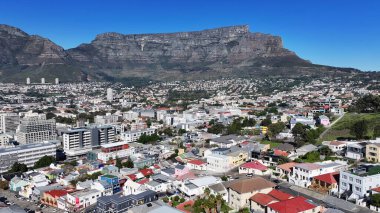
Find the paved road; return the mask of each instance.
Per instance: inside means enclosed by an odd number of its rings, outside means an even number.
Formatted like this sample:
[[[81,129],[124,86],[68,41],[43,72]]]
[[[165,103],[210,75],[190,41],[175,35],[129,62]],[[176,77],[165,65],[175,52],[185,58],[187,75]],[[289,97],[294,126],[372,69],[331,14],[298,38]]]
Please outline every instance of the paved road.
[[[352,213],[372,213],[375,212],[367,208],[359,206],[347,201],[331,196],[327,195],[323,195],[314,191],[304,188],[296,186],[287,182],[283,182],[279,184],[281,190],[290,194],[303,196],[308,199],[309,199],[318,204],[326,207],[338,209],[345,212]]]

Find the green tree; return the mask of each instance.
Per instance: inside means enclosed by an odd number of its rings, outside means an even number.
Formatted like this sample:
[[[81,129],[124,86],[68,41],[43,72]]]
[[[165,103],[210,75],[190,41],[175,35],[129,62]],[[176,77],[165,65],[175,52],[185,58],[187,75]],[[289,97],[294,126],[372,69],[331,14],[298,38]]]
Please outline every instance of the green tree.
[[[376,95],[368,94],[370,95],[366,95],[360,98],[353,103],[349,109],[349,111],[353,112],[364,113],[376,113],[380,112],[380,96]]]
[[[119,169],[123,168],[122,162],[120,158],[116,157],[116,165],[115,163],[116,167],[118,167]]]
[[[372,194],[370,197],[370,201],[371,205],[378,207],[380,207],[380,194]]]
[[[353,124],[351,128],[350,129],[350,133],[356,137],[356,138],[360,140],[360,139],[364,139],[364,135],[365,137],[368,131],[368,125],[367,121],[363,120],[360,120]]]
[[[9,171],[9,173],[15,173],[20,172],[22,173],[28,171],[28,167],[24,164],[16,162],[17,163],[14,163]]]
[[[281,131],[285,129],[286,126],[285,125],[283,122],[279,122],[271,124],[268,127],[268,129],[272,136],[274,136],[278,135]]]
[[[123,162],[123,167],[132,168],[134,168],[134,164],[131,158],[129,156],[128,159],[124,164]]]
[[[34,168],[40,168],[49,166],[51,163],[55,163],[55,158],[51,156],[46,156],[45,154],[45,156],[41,158],[36,162],[35,161]]]
[[[304,144],[305,143],[306,129],[305,125],[304,125],[300,123],[295,123],[297,124],[293,127],[292,132],[293,135],[295,139],[295,142],[300,146]]]
[[[210,133],[216,134],[220,134],[224,131],[225,127],[223,124],[218,123],[214,125],[207,129],[207,132]]]
[[[263,126],[270,126],[268,125],[272,124],[272,122],[270,118],[265,118],[267,119],[262,120],[260,125]]]
[[[51,112],[47,112],[49,113],[46,113],[46,119],[51,119],[56,117],[57,116],[53,113]]]
[[[374,127],[373,133],[373,137],[375,138],[380,137],[380,125],[378,125]]]

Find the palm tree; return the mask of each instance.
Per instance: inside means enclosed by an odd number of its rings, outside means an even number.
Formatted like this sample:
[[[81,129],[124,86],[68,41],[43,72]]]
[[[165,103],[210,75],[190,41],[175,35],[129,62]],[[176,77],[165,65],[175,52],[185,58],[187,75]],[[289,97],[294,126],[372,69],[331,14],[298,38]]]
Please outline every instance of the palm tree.
[[[219,193],[216,197],[217,207],[217,212],[220,213],[221,211],[222,202],[223,198]]]
[[[204,191],[204,193],[206,196],[208,198],[210,194],[211,193],[209,188],[205,188]]]

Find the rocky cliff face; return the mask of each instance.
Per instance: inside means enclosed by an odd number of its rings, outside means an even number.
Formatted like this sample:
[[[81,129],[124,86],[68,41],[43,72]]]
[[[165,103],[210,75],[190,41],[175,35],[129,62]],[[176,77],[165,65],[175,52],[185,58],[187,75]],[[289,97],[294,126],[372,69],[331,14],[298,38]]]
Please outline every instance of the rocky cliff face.
[[[16,28],[0,24],[0,79],[13,79],[23,78],[31,73],[35,75],[56,75],[67,80],[83,80],[84,74],[89,79],[119,79],[131,77],[144,77],[155,80],[169,80],[198,79],[237,76],[248,76],[265,74],[276,75],[291,75],[303,73],[311,73],[322,68],[300,58],[294,53],[284,48],[280,37],[266,34],[249,32],[248,26],[234,26],[201,31],[158,34],[147,34],[125,35],[117,33],[106,33],[98,35],[91,43],[81,45],[73,49],[65,50],[47,39],[37,36],[32,36]]]
[[[286,57],[293,58],[294,62],[308,64],[307,62],[300,59],[294,53],[283,48],[281,38],[277,36],[273,36],[259,33],[250,33],[247,26],[235,26],[195,32],[159,34],[124,35],[116,33],[107,33],[99,35],[89,44],[85,44],[68,51],[72,58],[80,63],[95,64],[100,68],[113,68],[125,70],[146,69],[196,71],[213,70],[213,67],[218,68],[225,68],[247,62],[252,62],[257,58],[280,57]]]
[[[55,44],[49,40],[35,35],[31,36],[24,32],[19,29],[10,26],[4,25],[0,25],[0,46],[2,50],[0,53],[0,63],[3,65],[10,65],[33,66],[37,66],[47,64],[65,64],[69,56],[68,55],[63,48]]]

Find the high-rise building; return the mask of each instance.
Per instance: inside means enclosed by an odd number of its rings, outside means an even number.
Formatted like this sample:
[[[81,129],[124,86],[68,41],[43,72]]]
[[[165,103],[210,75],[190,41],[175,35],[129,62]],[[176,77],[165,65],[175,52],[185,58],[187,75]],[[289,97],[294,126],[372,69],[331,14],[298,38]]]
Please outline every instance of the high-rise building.
[[[59,84],[59,78],[55,78],[55,84]]]
[[[45,78],[41,78],[41,84],[45,84]]]
[[[84,155],[94,147],[98,147],[103,144],[114,143],[115,141],[115,127],[108,125],[104,125],[102,126],[94,126],[83,128],[76,128],[67,130],[63,132],[63,147],[67,157],[69,159]]]
[[[30,82],[30,78],[28,76],[26,79],[26,84],[28,84],[29,86]]]
[[[107,101],[112,102],[113,100],[113,92],[112,88],[107,88]]]
[[[18,114],[16,113],[0,113],[0,133],[16,132],[16,130],[19,124],[20,120],[20,118]]]
[[[56,123],[54,119],[46,119],[46,115],[44,114],[39,114],[35,115],[30,115],[26,116],[22,119],[21,119],[19,127],[16,134],[17,140],[20,144],[26,144],[51,140],[55,140],[56,138]]]

